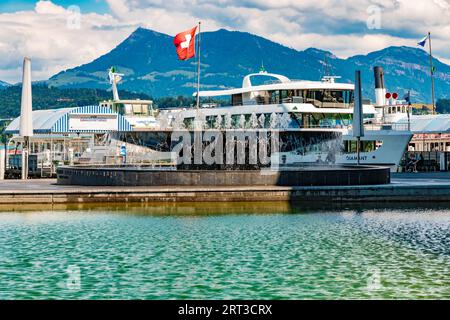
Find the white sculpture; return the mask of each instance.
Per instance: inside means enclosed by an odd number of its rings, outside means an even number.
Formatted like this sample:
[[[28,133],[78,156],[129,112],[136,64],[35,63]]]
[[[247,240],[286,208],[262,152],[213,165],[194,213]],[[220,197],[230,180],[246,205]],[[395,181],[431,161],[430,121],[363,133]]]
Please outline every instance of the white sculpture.
[[[216,118],[214,125],[214,128],[220,130],[222,126],[222,116],[220,115],[219,114]]]
[[[291,122],[291,118],[289,113],[283,113],[280,119],[280,128],[285,129],[289,128]]]
[[[260,129],[261,128],[265,128],[265,115],[263,114],[262,113],[258,119]]]
[[[275,129],[279,127],[279,118],[277,114],[276,113],[272,113],[270,117],[270,128]]]
[[[181,130],[186,128],[184,121],[184,118],[180,112],[175,118],[174,122],[173,127],[175,130]]]
[[[255,113],[252,113],[250,119],[250,126],[253,130],[254,129],[258,128],[258,119]]]
[[[232,118],[230,113],[227,113],[225,117],[225,129],[231,129],[232,127]]]
[[[244,129],[246,124],[246,120],[244,115],[241,115],[239,121],[239,128]]]

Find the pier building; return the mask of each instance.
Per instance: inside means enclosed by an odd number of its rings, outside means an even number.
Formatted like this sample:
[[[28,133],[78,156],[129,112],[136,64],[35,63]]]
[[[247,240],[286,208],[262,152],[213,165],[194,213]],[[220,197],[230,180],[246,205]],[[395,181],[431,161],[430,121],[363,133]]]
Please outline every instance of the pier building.
[[[132,131],[132,125],[124,116],[104,106],[85,106],[79,107],[43,110],[37,110],[32,113],[34,135],[30,142],[30,155],[29,170],[32,175],[45,177],[54,175],[58,166],[64,164],[105,162],[104,152],[101,159],[95,159],[95,152],[90,152],[95,148],[106,147],[110,132]],[[7,145],[8,152],[6,162],[7,175],[13,175],[20,172],[21,154],[23,139],[19,134],[20,122],[20,116],[11,122],[5,130],[6,134],[10,135]],[[115,150],[110,150],[115,155]]]

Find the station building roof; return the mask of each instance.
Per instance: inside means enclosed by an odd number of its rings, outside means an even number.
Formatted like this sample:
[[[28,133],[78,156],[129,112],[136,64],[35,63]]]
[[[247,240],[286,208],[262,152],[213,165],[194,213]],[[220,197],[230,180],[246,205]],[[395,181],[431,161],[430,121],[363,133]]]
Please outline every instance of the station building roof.
[[[85,107],[63,108],[59,109],[37,110],[32,112],[33,132],[37,134],[62,133],[97,133],[113,131],[132,131],[132,127],[130,124],[122,115],[115,113],[109,108],[98,106],[83,106]],[[92,117],[92,121],[81,128],[75,128],[70,125],[70,118],[76,116],[83,116]],[[18,117],[12,121],[6,129],[5,132],[9,134],[19,134],[20,128],[20,117]],[[109,114],[112,117],[107,121],[113,121],[113,127],[111,124],[107,127],[102,127],[102,123],[98,122],[106,120],[101,117]],[[99,121],[95,121],[95,117],[98,117]]]
[[[439,115],[415,115],[411,116],[410,123],[410,127],[412,132],[417,133],[450,133],[450,114],[441,114]],[[396,123],[400,124],[407,124],[409,119],[403,118]]]

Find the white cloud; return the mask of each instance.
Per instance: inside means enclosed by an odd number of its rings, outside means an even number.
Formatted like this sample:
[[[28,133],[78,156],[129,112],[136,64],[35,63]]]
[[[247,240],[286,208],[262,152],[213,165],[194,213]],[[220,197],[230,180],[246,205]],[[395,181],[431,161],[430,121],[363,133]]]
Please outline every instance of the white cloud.
[[[450,37],[450,0],[354,0],[350,1],[338,0],[173,0],[107,0],[110,5],[121,3],[127,8],[127,20],[136,23],[140,23],[155,30],[171,34],[190,26],[198,19],[202,19],[205,30],[214,30],[221,27],[254,33],[268,38],[297,49],[304,49],[312,46],[333,51],[337,56],[346,57],[356,54],[365,53],[392,45],[407,45],[412,46],[429,31],[433,33],[435,52],[439,57],[450,59],[450,49],[446,47]],[[379,12],[380,29],[372,30],[368,29],[367,22]],[[380,10],[367,10],[374,7]]]
[[[120,19],[124,18],[129,12],[128,1],[126,0],[106,0],[112,12]]]
[[[52,15],[57,14],[63,14],[65,13],[65,9],[63,7],[55,5],[50,1],[40,1],[36,3],[35,10],[37,14],[48,14]]]
[[[82,13],[80,17],[80,28],[68,28],[68,21],[73,13],[66,9],[49,1],[42,0],[37,2],[34,10],[0,14],[0,26],[2,30],[0,37],[0,79],[14,82],[20,80],[20,65],[23,56],[30,56],[33,60],[34,79],[45,79],[62,70],[88,62],[109,51],[124,39],[138,26],[142,26],[173,35],[182,30],[189,28],[199,20],[203,21],[203,30],[209,31],[221,28],[251,32],[297,49],[315,47],[331,51],[340,57],[346,57],[356,54],[366,53],[392,45],[406,45],[413,46],[426,32],[431,31],[436,55],[446,61],[450,61],[450,48],[446,45],[450,39],[450,0],[354,0],[350,1],[338,0],[136,0],[106,0],[112,14]],[[379,8],[381,29],[369,30],[366,25],[371,13],[368,8],[375,5]]]
[[[60,71],[88,62],[109,51],[134,30],[134,26],[125,26],[111,15],[101,15],[93,13],[81,14],[79,28],[71,28],[68,24],[68,20],[73,18],[74,13],[49,1],[38,1],[33,11],[22,11],[14,13],[6,13],[0,14],[0,27],[2,31],[0,35],[0,79],[14,83],[20,80],[21,74],[21,64],[24,56],[32,57],[33,80],[39,80],[46,79]]]

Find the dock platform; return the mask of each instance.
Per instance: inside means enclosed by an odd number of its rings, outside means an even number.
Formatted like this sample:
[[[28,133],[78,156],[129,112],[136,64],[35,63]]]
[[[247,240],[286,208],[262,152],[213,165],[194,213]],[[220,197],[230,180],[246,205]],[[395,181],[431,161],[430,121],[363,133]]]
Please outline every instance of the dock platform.
[[[77,203],[122,202],[220,202],[245,201],[288,201],[361,202],[450,202],[450,172],[437,172],[433,173],[414,173],[392,174],[392,183],[388,185],[354,186],[291,187],[273,186],[206,187],[193,186],[157,187],[101,187],[67,186],[56,185],[56,180],[8,180],[0,181],[0,204],[18,205],[23,204],[54,204]]]

